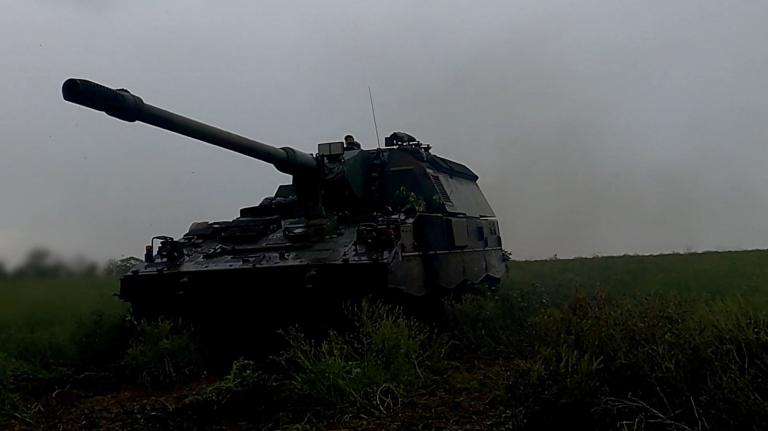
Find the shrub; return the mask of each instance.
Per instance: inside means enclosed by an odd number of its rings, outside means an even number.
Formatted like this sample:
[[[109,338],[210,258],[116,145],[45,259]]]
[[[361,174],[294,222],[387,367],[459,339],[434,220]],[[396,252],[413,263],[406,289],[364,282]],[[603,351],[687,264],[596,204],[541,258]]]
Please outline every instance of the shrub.
[[[223,379],[211,385],[206,386],[184,401],[182,405],[182,411],[200,419],[212,419],[234,414],[240,416],[258,416],[272,411],[280,405],[280,400],[277,380],[274,375],[268,375],[258,369],[257,363],[248,360],[240,359],[233,362],[231,370]]]
[[[289,374],[289,389],[292,394],[312,406],[321,406],[332,411],[336,408],[346,406],[355,406],[371,413],[388,413],[398,408],[403,397],[420,387],[429,380],[431,370],[439,360],[446,345],[425,325],[403,315],[399,308],[366,300],[358,307],[351,308],[348,312],[354,323],[350,331],[343,334],[332,332],[320,343],[311,340],[295,329],[285,332],[289,347],[281,358]]]

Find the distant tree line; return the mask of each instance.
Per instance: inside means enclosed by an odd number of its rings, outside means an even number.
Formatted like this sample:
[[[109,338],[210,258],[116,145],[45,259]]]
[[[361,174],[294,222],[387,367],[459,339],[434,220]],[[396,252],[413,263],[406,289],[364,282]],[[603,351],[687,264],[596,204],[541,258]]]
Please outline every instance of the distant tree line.
[[[107,276],[118,276],[127,272],[141,260],[134,257],[129,257],[118,259],[111,259],[101,264],[81,256],[65,259],[44,248],[33,248],[25,257],[21,263],[11,268],[0,260],[0,279],[17,278],[49,278]]]

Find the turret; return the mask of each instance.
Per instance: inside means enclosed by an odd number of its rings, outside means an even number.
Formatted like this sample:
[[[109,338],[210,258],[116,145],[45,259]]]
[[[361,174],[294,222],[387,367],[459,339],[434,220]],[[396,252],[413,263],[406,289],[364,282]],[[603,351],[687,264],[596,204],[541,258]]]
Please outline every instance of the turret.
[[[365,150],[349,135],[344,142],[319,143],[316,156],[288,147],[278,148],[226,131],[145,103],[141,98],[124,89],[112,89],[87,80],[69,79],[63,83],[62,92],[65,100],[103,112],[113,117],[130,122],[142,122],[248,156],[272,164],[280,171],[293,176],[291,189],[301,216],[307,219],[318,219],[332,213],[366,215],[399,211],[409,205],[422,212],[459,214],[478,217],[493,217],[493,213],[476,182],[479,177],[463,165],[430,153],[430,147],[407,133],[396,132],[385,139],[385,148]]]
[[[100,111],[119,119],[130,122],[139,121],[251,157],[274,165],[280,171],[291,175],[306,176],[320,175],[317,160],[311,155],[289,147],[278,148],[226,131],[145,103],[141,98],[124,89],[113,89],[87,80],[70,78],[63,83],[62,92],[64,100]]]

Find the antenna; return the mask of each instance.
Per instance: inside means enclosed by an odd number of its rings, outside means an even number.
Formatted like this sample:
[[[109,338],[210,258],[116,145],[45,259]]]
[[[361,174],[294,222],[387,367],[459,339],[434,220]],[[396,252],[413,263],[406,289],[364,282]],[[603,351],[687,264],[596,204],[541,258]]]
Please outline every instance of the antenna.
[[[369,97],[371,105],[373,119],[375,131],[376,132],[377,144],[378,148],[381,148],[379,133],[376,120],[374,105],[371,88],[369,84],[368,88],[369,92]]]

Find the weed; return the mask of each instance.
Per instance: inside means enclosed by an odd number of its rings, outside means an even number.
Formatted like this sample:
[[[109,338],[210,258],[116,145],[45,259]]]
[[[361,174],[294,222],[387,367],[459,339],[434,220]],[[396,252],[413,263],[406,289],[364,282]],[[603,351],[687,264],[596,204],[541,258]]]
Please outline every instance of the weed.
[[[386,414],[398,409],[403,398],[429,380],[429,372],[444,345],[427,326],[403,315],[400,309],[392,306],[366,300],[358,307],[350,309],[349,313],[354,323],[351,330],[343,334],[333,332],[323,341],[318,343],[309,339],[295,329],[285,332],[289,347],[281,358],[290,376],[290,390],[294,396],[304,400],[307,405],[321,405],[333,411],[342,406],[355,406],[369,413]]]
[[[258,368],[257,364],[248,360],[241,359],[234,361],[230,372],[220,381],[205,387],[186,399],[181,406],[183,412],[194,417],[198,420],[213,420],[232,415],[249,417],[253,418],[274,412],[280,404],[280,394],[277,380],[275,376],[266,374]]]
[[[122,363],[127,374],[148,387],[159,386],[166,386],[186,381],[201,374],[201,360],[192,336],[191,330],[164,320],[148,323],[141,323],[136,326],[136,333],[127,350]]]

